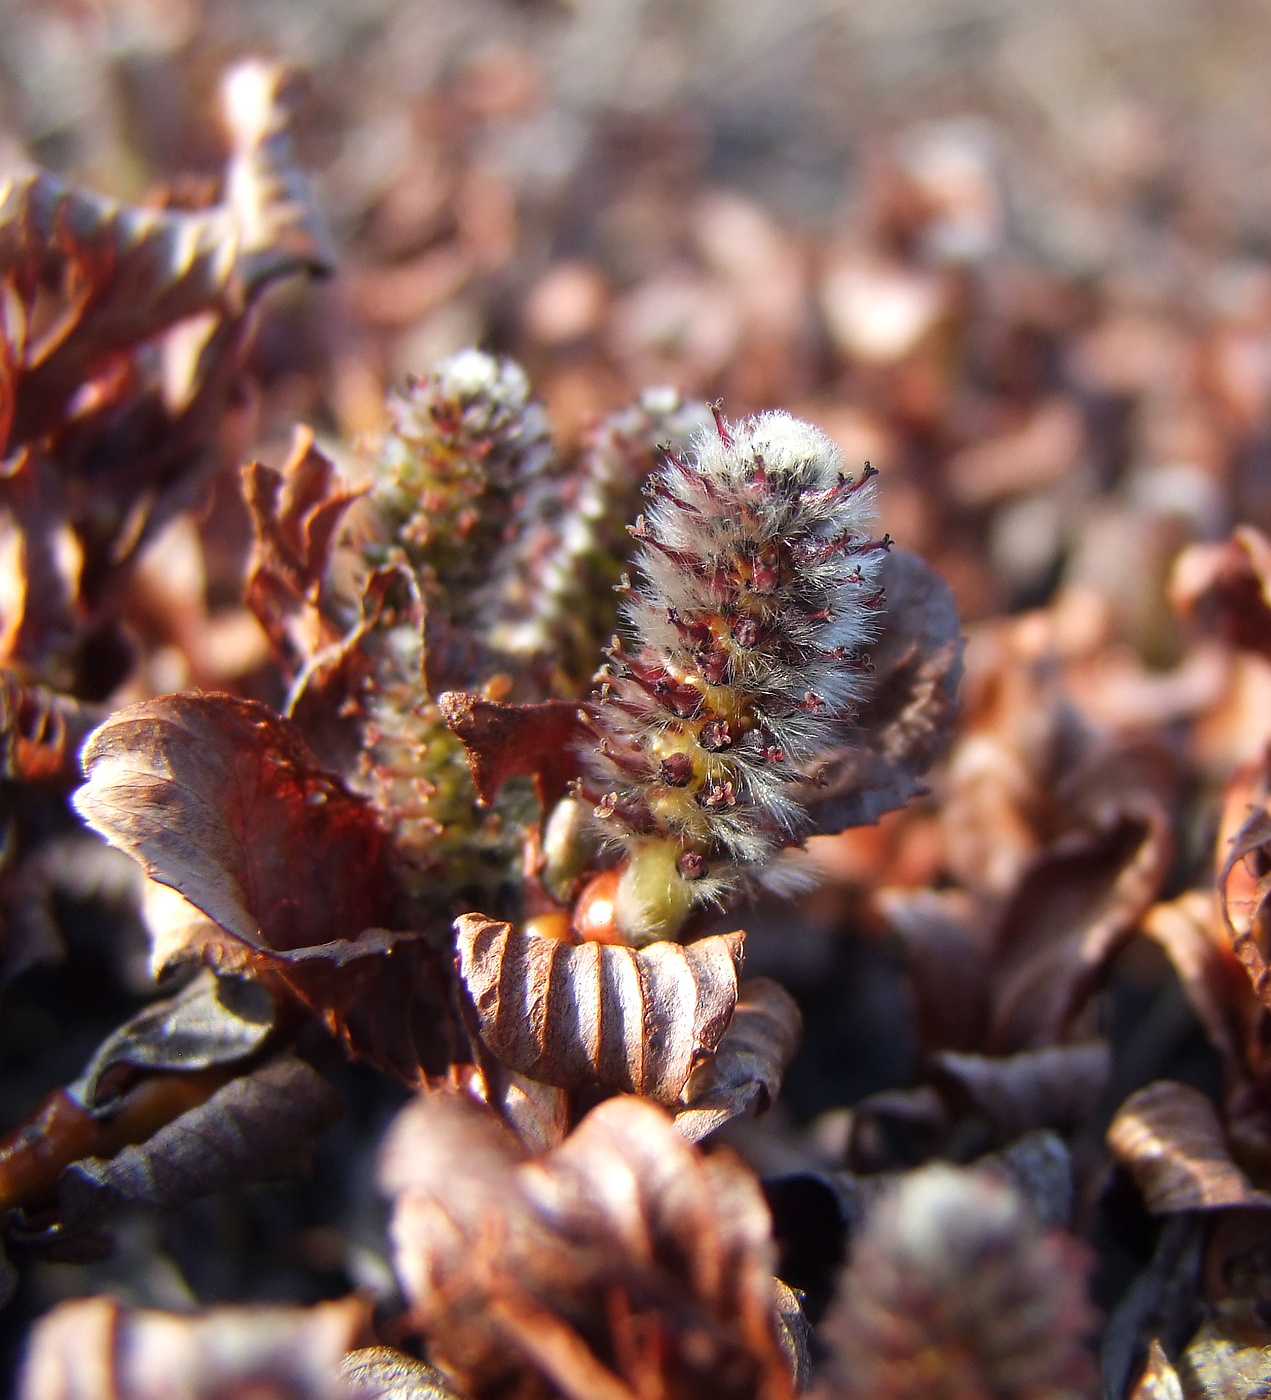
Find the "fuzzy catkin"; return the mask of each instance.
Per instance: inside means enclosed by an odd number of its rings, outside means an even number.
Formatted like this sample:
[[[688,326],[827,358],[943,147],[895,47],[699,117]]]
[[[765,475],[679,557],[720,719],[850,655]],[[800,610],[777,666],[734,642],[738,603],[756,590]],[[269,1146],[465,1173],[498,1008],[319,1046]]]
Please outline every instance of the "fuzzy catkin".
[[[730,425],[722,417],[695,437],[690,454],[671,457],[650,483],[651,502],[636,525],[638,585],[628,588],[624,612],[631,640],[616,646],[594,704],[597,749],[589,759],[588,790],[600,821],[625,855],[615,906],[620,932],[633,943],[675,935],[694,906],[718,899],[805,834],[807,819],[801,796],[818,757],[834,746],[853,704],[862,698],[868,664],[861,652],[876,635],[882,603],[880,564],[887,542],[871,538],[875,517],[872,471],[848,477],[839,450],[823,432],[782,412],[770,412]]]
[[[933,1165],[907,1175],[877,1203],[855,1245],[837,1300],[823,1328],[831,1353],[826,1400],[1075,1400],[1095,1394],[1095,1369],[1083,1342],[1094,1318],[1083,1294],[1087,1259],[1079,1243],[1056,1232],[1046,1235],[1017,1192],[985,1172]]]

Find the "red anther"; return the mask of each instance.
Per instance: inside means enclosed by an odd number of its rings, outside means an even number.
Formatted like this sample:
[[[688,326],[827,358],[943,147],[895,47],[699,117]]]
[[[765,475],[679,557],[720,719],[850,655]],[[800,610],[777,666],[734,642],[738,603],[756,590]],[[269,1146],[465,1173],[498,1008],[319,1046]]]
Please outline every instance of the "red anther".
[[[659,780],[668,786],[679,788],[687,786],[693,777],[693,766],[688,754],[681,752],[675,752],[662,759],[658,771]]]
[[[677,868],[682,877],[689,880],[701,879],[708,872],[704,856],[697,851],[689,850],[681,853],[677,859]]]
[[[746,649],[752,649],[757,645],[760,637],[760,625],[754,618],[744,617],[735,624],[732,630],[732,637],[737,646]]]
[[[702,748],[710,752],[721,752],[731,747],[734,739],[727,721],[721,718],[716,718],[706,722],[699,733],[698,740]]]
[[[704,680],[711,684],[720,684],[728,673],[729,657],[726,651],[713,647],[701,649],[694,655]]]
[[[731,808],[736,806],[736,798],[732,781],[715,782],[703,789],[698,799],[700,806],[713,809]]]
[[[753,559],[750,584],[751,591],[762,596],[768,596],[776,592],[781,580],[781,563],[774,547]]]
[[[824,712],[826,705],[825,699],[808,690],[798,706],[810,713],[818,715]]]

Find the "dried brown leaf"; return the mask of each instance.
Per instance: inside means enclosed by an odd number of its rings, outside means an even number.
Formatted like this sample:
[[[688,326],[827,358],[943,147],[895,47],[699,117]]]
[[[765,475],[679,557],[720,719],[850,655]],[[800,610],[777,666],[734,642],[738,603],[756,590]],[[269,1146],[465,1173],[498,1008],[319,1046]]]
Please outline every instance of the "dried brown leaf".
[[[92,828],[139,861],[153,880],[170,886],[240,943],[260,952],[284,952],[357,937],[364,929],[387,922],[391,892],[384,856],[384,840],[371,806],[319,767],[296,727],[260,703],[217,694],[182,694],[146,701],[118,711],[92,735],[82,755],[88,782],[73,797],[77,809]]]
[[[853,719],[852,739],[823,765],[820,774],[823,786],[811,796],[810,808],[817,832],[832,832],[877,821],[880,816],[905,805],[923,786],[922,777],[949,744],[957,714],[963,647],[956,604],[946,582],[915,553],[893,548],[883,563],[881,575],[886,598],[881,640],[869,650],[875,676],[869,696]]]
[[[11,671],[0,669],[0,777],[20,781],[56,781],[72,784],[78,780],[80,746],[92,728],[105,717],[105,709],[50,690],[42,686],[23,684]]]
[[[1265,755],[1262,762],[1238,771],[1228,785],[1219,832],[1218,851],[1227,850],[1218,874],[1218,890],[1223,919],[1235,954],[1245,968],[1258,998],[1265,1005],[1271,1005],[1271,967],[1266,952],[1267,899],[1271,892],[1271,875],[1267,874],[1266,856],[1271,844],[1271,808],[1268,804],[1268,760]]]
[[[1124,945],[1154,901],[1169,866],[1173,843],[1167,807],[1155,792],[1126,780],[1114,799],[1091,814],[1076,831],[1051,843],[1021,872],[1017,888],[1005,906],[994,930],[992,1004],[987,1049],[996,1054],[1041,1047],[1062,1039],[1112,957]],[[1107,772],[1124,777],[1118,766],[1105,757]]]
[[[797,1050],[802,1032],[802,1016],[792,996],[770,978],[752,978],[740,984],[733,1016],[715,1052],[692,1072],[680,1096],[684,1107],[676,1113],[676,1127],[690,1142],[697,1142],[733,1117],[765,1112],[775,1101],[785,1069]]]
[[[1233,1073],[1244,1073],[1251,1065],[1251,1049],[1256,1043],[1260,1010],[1245,971],[1235,955],[1222,923],[1222,914],[1213,891],[1191,891],[1172,901],[1154,906],[1143,921],[1142,931],[1160,945],[1170,959],[1187,999],[1213,1044]]]
[[[248,567],[245,600],[262,625],[277,655],[294,676],[320,651],[338,640],[341,630],[323,607],[322,590],[336,533],[350,504],[364,492],[343,490],[335,466],[315,447],[311,430],[296,428],[290,455],[279,472],[256,461],[242,469],[244,493],[253,524],[253,551]]]
[[[386,843],[372,806],[319,766],[295,725],[258,703],[215,694],[185,694],[148,701],[119,711],[92,736],[83,754],[88,780],[73,799],[89,825],[142,863],[152,880],[180,892],[186,916],[166,919],[163,946],[168,959],[201,957],[220,966],[246,966],[270,975],[325,1019],[352,1052],[409,1083],[444,1070],[453,1057],[447,1006],[448,960],[425,936],[383,929],[394,909],[395,891],[386,860]],[[213,925],[190,917],[186,904],[206,915]]]
[[[1150,1344],[1147,1361],[1129,1400],[1186,1400],[1178,1373],[1167,1357],[1159,1341],[1154,1338]]]
[[[969,900],[960,892],[895,888],[876,891],[875,900],[884,917],[904,945],[916,1029],[922,1049],[929,1054],[946,1049],[971,1051],[982,1045],[987,1028],[989,1005],[989,967],[982,924]]]
[[[1271,1207],[1271,1197],[1256,1190],[1233,1160],[1213,1103],[1197,1090],[1173,1081],[1158,1081],[1131,1095],[1122,1105],[1108,1131],[1107,1141],[1114,1156],[1134,1177],[1152,1214],[1219,1209],[1235,1206]]]
[[[1041,1127],[1074,1128],[1085,1122],[1097,1106],[1111,1072],[1111,1051],[1107,1041],[1100,1040],[1081,1044],[1053,1046],[1004,1057],[995,1057],[947,1051],[934,1056],[934,1066],[942,1082],[955,1088],[955,1097],[988,1118],[1003,1140]]]
[[[567,1089],[592,1085],[644,1095],[675,1106],[695,1066],[717,1051],[736,1006],[743,934],[716,935],[688,945],[658,943],[639,950],[595,943],[571,945],[519,931],[475,913],[456,921],[459,970],[475,1005],[482,1042],[505,1064],[528,1077]]]
[[[1271,1391],[1271,1331],[1255,1309],[1244,1315],[1229,1316],[1222,1313],[1206,1321],[1184,1350],[1176,1365],[1183,1395],[1189,1400],[1264,1400]]]
[[[473,1400],[557,1394],[575,1400],[655,1394],[777,1399],[791,1394],[787,1363],[778,1346],[768,1217],[753,1177],[727,1154],[699,1157],[660,1110],[645,1101],[620,1096],[592,1110],[565,1143],[542,1159],[518,1165],[519,1151],[471,1106],[434,1099],[419,1100],[401,1114],[384,1145],[382,1183],[395,1200],[393,1231],[399,1274],[434,1355]]]
[[[19,1389],[20,1400],[244,1400],[268,1396],[272,1400],[349,1400],[350,1392],[340,1373],[341,1361],[366,1327],[366,1306],[359,1298],[321,1303],[307,1309],[271,1306],[225,1307],[190,1316],[130,1308],[107,1296],[64,1302],[39,1321],[33,1331]]]
[[[542,809],[546,810],[564,794],[570,781],[579,775],[580,764],[574,748],[589,734],[585,713],[574,701],[550,700],[534,704],[507,704],[452,690],[438,697],[438,707],[448,727],[461,739],[467,752],[473,781],[482,803],[492,804],[505,780],[515,775],[533,776]]]
[[[349,1400],[464,1400],[440,1372],[426,1363],[388,1346],[376,1346],[358,1349],[347,1354],[341,1364],[341,1372],[347,1384]]]
[[[1271,658],[1271,543],[1262,532],[1246,524],[1236,528],[1228,540],[1220,544],[1195,544],[1184,550],[1175,561],[1169,584],[1169,599],[1180,614],[1210,623],[1214,620],[1232,646]]]
[[[227,1083],[204,1103],[173,1120],[140,1145],[127,1147],[107,1160],[88,1158],[69,1166],[57,1185],[64,1229],[79,1230],[92,1226],[124,1205],[135,1204],[166,1211],[228,1186],[295,1179],[309,1173],[315,1140],[339,1119],[345,1108],[343,1096],[305,1062],[287,1054]]]

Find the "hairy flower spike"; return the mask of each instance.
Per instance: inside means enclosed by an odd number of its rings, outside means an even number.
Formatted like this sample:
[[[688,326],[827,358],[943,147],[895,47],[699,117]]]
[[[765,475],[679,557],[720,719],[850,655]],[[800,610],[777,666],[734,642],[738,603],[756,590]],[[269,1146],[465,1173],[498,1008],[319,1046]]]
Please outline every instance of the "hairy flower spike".
[[[1094,1319],[1084,1297],[1085,1252],[1077,1242],[1057,1233],[1044,1234],[1027,1205],[1011,1188],[982,1172],[936,1165],[908,1175],[879,1202],[855,1245],[839,1298],[824,1327],[833,1358],[828,1395],[834,1400],[978,1400],[989,1395],[1006,1400],[1077,1400],[1095,1393],[1094,1364],[1082,1342]]]
[[[708,419],[705,405],[686,401],[672,388],[647,389],[634,404],[609,416],[600,423],[585,446],[574,471],[564,478],[544,477],[525,503],[526,526],[506,546],[494,565],[493,584],[486,592],[484,607],[489,623],[485,639],[492,652],[517,658],[518,667],[547,672],[547,685],[556,694],[573,698],[584,693],[595,666],[596,655],[618,621],[618,602],[631,545],[625,527],[639,506],[641,490],[662,459],[662,451],[682,448]]]
[[[594,710],[602,742],[590,762],[593,787],[627,857],[615,906],[621,932],[635,943],[676,935],[693,906],[717,899],[802,836],[808,819],[799,796],[810,768],[840,739],[843,716],[864,694],[860,650],[875,637],[881,600],[879,543],[870,537],[874,519],[872,469],[855,479],[844,474],[841,455],[826,434],[779,411],[728,424],[717,411],[715,428],[700,431],[688,456],[672,455],[650,484],[650,504],[631,532],[640,545],[635,562],[642,579],[623,607],[634,639],[631,649],[617,648]]]
[[[471,620],[478,587],[488,576],[491,559],[514,523],[518,501],[550,464],[552,452],[545,412],[530,396],[529,382],[519,365],[475,350],[465,350],[441,362],[433,371],[390,400],[391,430],[386,434],[374,474],[371,503],[383,539],[404,551],[430,600],[440,600],[454,621]]]

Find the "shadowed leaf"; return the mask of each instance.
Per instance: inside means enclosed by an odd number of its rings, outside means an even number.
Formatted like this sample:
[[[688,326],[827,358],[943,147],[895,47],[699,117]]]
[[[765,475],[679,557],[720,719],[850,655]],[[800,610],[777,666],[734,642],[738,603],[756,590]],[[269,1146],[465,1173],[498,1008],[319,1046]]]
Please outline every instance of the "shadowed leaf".
[[[1173,1081],[1158,1081],[1131,1095],[1122,1105],[1108,1131],[1107,1140],[1114,1156],[1134,1177],[1152,1214],[1161,1214],[1242,1206],[1271,1207],[1271,1197],[1256,1190],[1233,1160],[1213,1103],[1197,1090]]]

